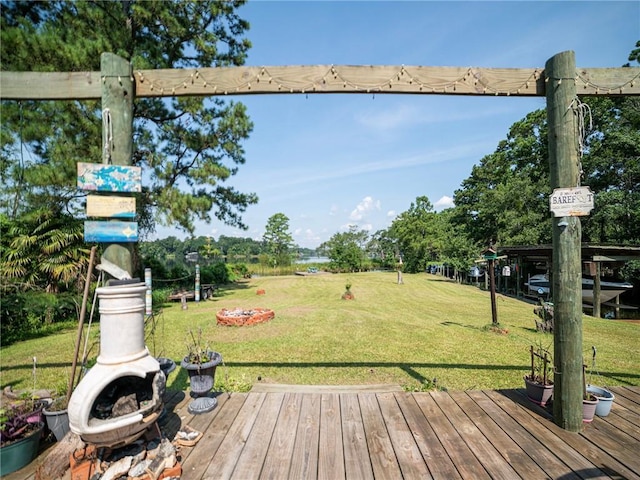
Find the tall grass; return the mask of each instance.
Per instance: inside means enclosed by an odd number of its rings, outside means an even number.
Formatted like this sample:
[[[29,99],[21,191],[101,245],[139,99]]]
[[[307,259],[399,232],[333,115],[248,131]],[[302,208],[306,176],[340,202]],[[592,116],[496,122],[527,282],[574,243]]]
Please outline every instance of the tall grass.
[[[368,384],[391,383],[418,389],[421,383],[435,381],[438,386],[450,389],[488,389],[521,387],[529,365],[529,346],[540,343],[553,346],[553,335],[536,332],[533,304],[499,295],[497,302],[499,322],[508,333],[496,333],[486,328],[491,322],[490,294],[470,285],[461,285],[428,274],[404,275],[404,284],[398,286],[395,273],[372,272],[355,274],[326,274],[253,278],[219,290],[213,300],[197,303],[189,302],[187,310],[182,310],[179,302],[165,306],[157,320],[155,334],[147,343],[155,355],[169,357],[179,362],[185,354],[188,331],[200,328],[224,359],[216,374],[217,388],[246,389],[256,382],[271,382],[297,384]],[[593,383],[601,385],[640,385],[640,355],[637,349],[640,325],[628,322],[599,319],[583,316],[583,349],[586,363],[591,367],[591,345],[597,346],[596,368],[599,374],[591,377]],[[1,349],[2,387],[28,388],[32,386],[32,356],[38,357],[38,388],[49,388],[67,375],[72,360],[75,331],[71,331],[23,342]],[[223,308],[273,308],[276,317],[270,322],[249,327],[224,327],[216,325],[216,312]],[[187,388],[187,375],[178,367],[168,378],[168,388]],[[341,300],[347,283],[351,283],[355,300]],[[257,290],[264,290],[266,295],[257,295]]]

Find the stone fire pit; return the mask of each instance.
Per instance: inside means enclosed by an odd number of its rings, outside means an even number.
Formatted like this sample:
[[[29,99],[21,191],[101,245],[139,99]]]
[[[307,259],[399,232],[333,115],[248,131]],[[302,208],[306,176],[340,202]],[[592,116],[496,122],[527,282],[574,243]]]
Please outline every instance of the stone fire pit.
[[[236,308],[234,309],[222,309],[216,314],[217,324],[229,326],[239,326],[252,325],[269,321],[275,317],[275,313],[270,309],[258,308],[248,309]]]

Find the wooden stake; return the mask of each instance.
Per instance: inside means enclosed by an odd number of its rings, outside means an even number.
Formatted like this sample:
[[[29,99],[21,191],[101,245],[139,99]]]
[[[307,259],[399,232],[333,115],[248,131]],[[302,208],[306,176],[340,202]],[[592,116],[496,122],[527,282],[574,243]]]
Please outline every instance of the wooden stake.
[[[497,308],[496,303],[496,297],[495,274],[495,261],[490,259],[488,263],[490,286],[491,305],[492,311],[492,325],[497,326],[498,324]]]
[[[593,281],[593,316],[597,318],[601,318],[601,262],[597,261],[599,262],[595,262],[595,273]]]
[[[74,381],[78,358],[80,345],[82,337],[84,321],[86,313],[86,309],[90,287],[94,261],[95,261],[96,247],[94,245],[91,249],[89,262],[85,284],[78,326],[76,341],[74,358],[72,364],[72,368],[69,380],[66,399],[68,404],[74,387]]]

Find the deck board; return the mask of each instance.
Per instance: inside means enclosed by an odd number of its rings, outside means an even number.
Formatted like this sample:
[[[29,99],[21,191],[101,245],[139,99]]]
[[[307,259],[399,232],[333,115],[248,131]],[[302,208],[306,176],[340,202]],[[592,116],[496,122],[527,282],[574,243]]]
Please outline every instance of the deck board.
[[[517,411],[510,411],[509,405],[502,406],[484,392],[470,392],[469,394],[483,410],[487,416],[495,422],[510,437],[514,444],[511,448],[519,448],[529,456],[534,463],[550,477],[566,475],[568,479],[572,478],[571,471],[545,444],[542,440],[536,437],[534,432],[527,428],[528,424],[527,417],[520,417]],[[536,476],[529,477],[527,473],[528,460],[524,465],[516,465],[523,470],[522,474],[523,478],[540,478]],[[481,415],[478,421],[486,422]]]
[[[218,394],[218,407],[211,412],[194,416],[187,411],[191,397],[186,392],[167,392],[165,403],[167,412],[160,421],[160,429],[169,439],[186,424],[204,434],[194,447],[180,447],[178,454],[185,480],[247,478],[282,479],[455,479],[504,478],[621,479],[640,480],[640,387],[613,387],[616,398],[608,418],[597,417],[579,433],[567,432],[554,424],[548,411],[530,402],[521,390],[430,392],[411,393],[387,388],[377,392],[366,389],[298,389],[287,391],[275,389],[265,392]],[[33,480],[36,466],[46,458],[42,455],[25,469],[5,476],[2,480]]]
[[[382,418],[386,424],[387,429],[390,441],[399,465],[399,469],[405,478],[430,478],[431,476],[424,462],[420,451],[414,439],[413,435],[399,406],[393,394],[388,393],[378,394],[378,402],[382,414]],[[390,476],[387,475],[381,478],[401,478],[394,472],[389,471]]]
[[[415,394],[414,397],[437,436],[452,460],[462,478],[467,479],[489,479],[490,477],[482,465],[473,454],[458,432],[451,424],[437,404],[435,399],[430,394]]]
[[[340,402],[345,469],[346,478],[356,480],[373,478],[373,472],[369,457],[366,437],[363,424],[361,411],[357,396],[352,394],[340,394]]]
[[[479,403],[475,401],[473,392],[452,392],[451,396],[466,413],[486,439],[491,439],[491,443],[497,451],[512,468],[517,469],[517,476],[525,478],[543,478],[545,473],[516,441],[514,437],[509,436],[514,426],[498,420],[483,410]],[[481,403],[487,398],[480,392],[479,400]],[[484,401],[484,404],[491,410],[493,403]],[[492,421],[485,419],[488,414]]]
[[[454,480],[462,478],[459,473],[438,437],[415,400],[414,396],[409,393],[396,396],[397,401],[410,428],[415,442],[421,453],[424,461],[429,470],[431,477],[435,480]]]
[[[345,479],[345,474],[344,453],[339,396],[334,394],[322,394],[321,401],[320,430],[318,462],[318,479]]]
[[[266,396],[259,410],[254,424],[241,452],[231,478],[239,480],[259,478],[263,467],[267,452],[271,441],[274,436],[274,430],[282,405],[285,393],[275,393]]]
[[[375,394],[366,393],[358,395],[362,413],[362,421],[366,433],[366,437],[373,474],[376,479],[394,479],[401,478],[401,472],[386,423],[382,413]]]
[[[448,392],[434,392],[432,395],[441,407],[445,415],[453,426],[458,432],[474,455],[481,461],[488,474],[494,479],[502,479],[507,480],[512,479],[518,475],[510,464],[502,457],[494,444],[488,439],[484,435],[467,414]]]
[[[284,396],[282,404],[273,433],[263,467],[260,473],[260,479],[282,479],[288,477],[296,438],[302,400],[303,396],[297,393],[288,393]]]
[[[320,415],[321,395],[317,394],[307,394],[302,397],[302,401],[300,409],[299,421],[297,426],[294,447],[292,454],[292,460],[289,473],[289,478],[293,480],[304,480],[317,478],[318,470],[319,441],[320,429]]]

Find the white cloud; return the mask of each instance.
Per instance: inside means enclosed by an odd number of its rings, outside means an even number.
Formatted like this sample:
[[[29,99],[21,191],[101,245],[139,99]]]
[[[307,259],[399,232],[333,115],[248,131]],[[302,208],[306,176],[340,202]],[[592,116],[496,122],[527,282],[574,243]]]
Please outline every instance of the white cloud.
[[[296,228],[293,233],[293,235],[297,240],[301,246],[314,245],[318,245],[321,241],[321,236],[309,228]]]
[[[360,221],[368,215],[372,211],[380,210],[381,205],[379,200],[374,200],[371,196],[367,196],[359,203],[351,213],[349,217],[352,220],[356,221]]]
[[[389,219],[395,218],[397,214],[395,210],[389,210],[387,213],[387,218],[391,218]]]
[[[452,197],[447,196],[445,195],[435,202],[434,206],[436,211],[445,210],[443,209],[454,207],[455,205]]]

